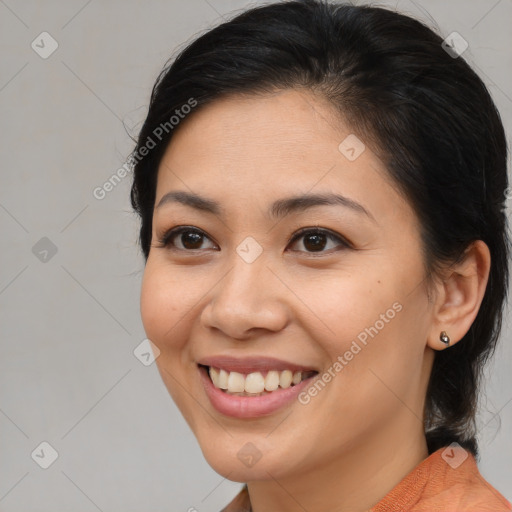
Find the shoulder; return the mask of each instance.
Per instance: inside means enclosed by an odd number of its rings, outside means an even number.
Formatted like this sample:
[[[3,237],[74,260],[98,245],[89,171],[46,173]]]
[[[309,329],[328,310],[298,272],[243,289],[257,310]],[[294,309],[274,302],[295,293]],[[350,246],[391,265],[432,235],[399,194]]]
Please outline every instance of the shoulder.
[[[475,457],[458,445],[450,445],[436,451],[423,461],[400,482],[377,504],[369,512],[512,512],[512,505],[502,494],[483,478],[477,466]]]
[[[417,502],[411,511],[418,512],[428,511],[433,512],[437,511],[450,512],[505,512],[512,511],[512,504],[481,475],[474,457],[460,447],[454,449],[450,446],[436,451],[428,458],[429,462],[428,480]]]

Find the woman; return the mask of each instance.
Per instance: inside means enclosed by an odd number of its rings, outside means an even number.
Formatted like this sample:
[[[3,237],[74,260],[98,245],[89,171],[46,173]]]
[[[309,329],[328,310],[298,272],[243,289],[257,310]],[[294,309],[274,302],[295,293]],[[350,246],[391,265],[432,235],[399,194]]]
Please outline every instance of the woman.
[[[153,90],[149,110],[132,157],[135,163],[131,202],[141,218],[140,240],[146,263],[141,294],[141,313],[145,330],[158,353],[157,364],[164,383],[194,433],[210,466],[229,480],[248,483],[225,511],[433,511],[512,511],[511,504],[478,473],[475,413],[482,365],[494,350],[500,330],[507,283],[509,241],[504,210],[507,185],[505,136],[500,118],[485,86],[457,52],[457,44],[448,44],[417,20],[383,9],[306,0],[276,3],[249,10],[207,32],[185,48],[161,74]]]

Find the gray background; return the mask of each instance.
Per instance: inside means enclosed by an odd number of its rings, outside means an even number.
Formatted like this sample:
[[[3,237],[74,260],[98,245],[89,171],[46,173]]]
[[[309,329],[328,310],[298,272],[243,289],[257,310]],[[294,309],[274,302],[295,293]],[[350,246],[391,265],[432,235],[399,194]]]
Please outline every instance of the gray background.
[[[129,206],[129,176],[99,201],[92,194],[123,164],[133,145],[126,132],[136,133],[146,112],[150,90],[161,67],[177,48],[231,12],[250,4],[242,0],[136,1],[45,1],[0,0],[0,100],[1,146],[0,226],[2,237],[0,276],[0,512],[73,510],[80,511],[187,511],[191,506],[201,512],[220,510],[241,486],[223,479],[206,464],[193,436],[168,395],[154,364],[146,367],[132,353],[145,337],[139,314],[139,290],[144,262],[136,247],[137,221]],[[512,116],[512,60],[512,0],[402,1],[372,3],[391,6],[436,25],[444,37],[456,30],[470,43],[464,55],[488,85],[510,134]],[[494,361],[486,370],[485,400],[479,416],[482,475],[507,497],[512,499],[512,377],[511,373],[512,349],[508,307],[502,339]],[[49,58],[42,59],[30,45],[42,31],[48,31],[60,46]],[[30,455],[45,440],[58,451],[58,459],[47,469],[42,469]],[[44,52],[51,47],[45,39]]]

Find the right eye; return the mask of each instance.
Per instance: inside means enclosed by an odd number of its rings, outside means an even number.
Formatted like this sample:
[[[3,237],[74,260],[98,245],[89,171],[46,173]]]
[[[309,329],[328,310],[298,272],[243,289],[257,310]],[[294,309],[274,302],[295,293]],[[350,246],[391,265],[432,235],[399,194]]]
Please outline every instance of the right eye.
[[[165,232],[159,240],[160,247],[164,247],[173,250],[191,251],[196,250],[200,250],[204,240],[210,240],[204,232],[196,228],[185,226],[181,226],[179,227],[173,228]],[[212,248],[218,248],[214,243]]]

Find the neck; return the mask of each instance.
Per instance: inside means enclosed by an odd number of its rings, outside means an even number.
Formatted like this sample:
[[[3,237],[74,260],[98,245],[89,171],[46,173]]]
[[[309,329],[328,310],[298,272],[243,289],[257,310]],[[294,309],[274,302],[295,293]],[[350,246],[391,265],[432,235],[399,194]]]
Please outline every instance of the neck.
[[[341,454],[336,454],[321,467],[309,468],[306,472],[290,474],[283,478],[249,482],[248,489],[253,512],[263,512],[269,510],[278,510],[282,512],[305,510],[309,512],[365,512],[377,503],[389,492],[409,473],[429,455],[422,423],[409,410],[409,419],[404,423],[404,418],[397,418],[389,424],[387,428],[379,430],[372,440],[363,439],[360,444]]]

